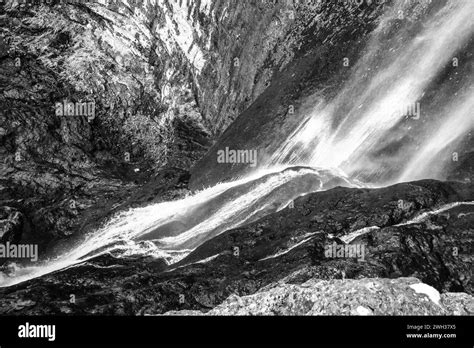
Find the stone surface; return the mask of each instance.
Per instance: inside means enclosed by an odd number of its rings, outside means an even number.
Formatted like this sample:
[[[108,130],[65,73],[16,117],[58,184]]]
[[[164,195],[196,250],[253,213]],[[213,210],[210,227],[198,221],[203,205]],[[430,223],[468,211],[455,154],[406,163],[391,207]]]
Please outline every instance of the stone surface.
[[[330,281],[318,280],[310,280],[300,285],[280,284],[252,295],[243,297],[231,297],[206,314],[208,315],[454,315],[452,310],[435,303],[425,296],[413,291],[409,285],[423,284],[415,278],[383,279],[372,279],[368,278],[356,280],[334,280]],[[474,301],[474,297],[464,294],[469,301]]]
[[[473,297],[465,293],[442,293],[441,296],[441,300],[444,307],[454,315],[474,315],[474,302]]]

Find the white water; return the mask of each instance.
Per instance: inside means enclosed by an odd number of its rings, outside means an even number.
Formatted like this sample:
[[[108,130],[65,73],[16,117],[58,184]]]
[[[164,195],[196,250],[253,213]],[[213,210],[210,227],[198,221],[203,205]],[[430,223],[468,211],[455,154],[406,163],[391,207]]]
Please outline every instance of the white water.
[[[357,186],[335,173],[308,168],[287,169],[283,168],[275,168],[271,170],[261,170],[241,180],[217,185],[180,200],[156,204],[123,212],[114,217],[103,227],[89,236],[82,242],[56,258],[33,266],[15,268],[11,276],[0,276],[0,287],[9,286],[84,262],[101,255],[112,252],[118,256],[147,255],[165,259],[170,264],[177,262],[187,255],[198,245],[220,233],[256,219],[260,211],[274,212],[287,205],[290,201],[307,192],[312,192],[323,188],[324,180],[339,178],[348,186]],[[183,221],[187,224],[181,233],[171,230],[165,228],[170,222],[177,222],[176,229],[182,228],[179,224]],[[200,219],[199,210],[209,209],[209,214],[203,214]],[[211,210],[213,204],[215,211]]]
[[[400,45],[400,41],[405,39],[401,33],[395,37],[393,47],[382,52],[378,51],[386,39],[381,33],[390,28],[390,21],[397,17],[406,2],[401,1],[398,6],[386,14],[374,34],[366,52],[355,67],[351,78],[347,81],[346,85],[334,100],[319,100],[313,109],[309,111],[301,124],[273,156],[270,164],[292,163],[329,168],[338,168],[351,176],[361,170],[377,171],[382,169],[380,165],[371,160],[371,155],[389,144],[389,140],[395,142],[401,140],[405,134],[393,139],[394,127],[408,117],[401,111],[418,102],[424,95],[427,88],[445,67],[450,64],[456,53],[474,33],[474,0],[452,0],[440,11],[430,18],[416,36],[409,41]],[[464,96],[455,98],[448,109],[443,110],[443,115],[424,114],[420,120],[413,119],[408,122],[424,122],[427,128],[439,118],[443,120],[436,130],[432,130],[418,147],[401,153],[400,158],[391,158],[392,164],[409,160],[409,165],[396,181],[418,179],[428,172],[439,172],[446,162],[435,160],[436,155],[448,145],[458,140],[473,128],[474,82],[471,78],[467,87],[468,93]],[[367,79],[373,69],[377,70],[373,76]]]
[[[181,259],[203,242],[224,231],[254,220],[266,212],[279,210],[295,198],[306,193],[324,189],[325,180],[338,177],[349,186],[356,186],[355,181],[347,179],[362,169],[374,172],[384,171],[384,167],[372,159],[371,155],[393,139],[392,129],[406,117],[397,111],[417,102],[424,94],[426,89],[474,32],[474,0],[454,0],[426,21],[417,34],[405,43],[402,34],[393,40],[395,47],[379,53],[378,47],[383,46],[383,34],[402,5],[388,11],[374,32],[365,54],[355,66],[345,86],[334,100],[316,100],[299,127],[289,136],[264,169],[242,179],[212,187],[181,200],[151,205],[121,213],[113,218],[103,227],[55,259],[46,261],[35,266],[17,267],[11,276],[0,276],[0,286],[9,286],[84,262],[101,254],[113,252],[123,256],[140,254],[164,258],[171,264]],[[447,161],[439,159],[439,153],[462,138],[473,126],[472,114],[474,98],[472,92],[456,96],[441,114],[422,116],[432,117],[427,134],[417,145],[411,143],[401,157],[389,159],[395,163],[403,163],[403,170],[395,181],[417,179],[433,173],[440,174]],[[287,166],[296,164],[331,169],[331,175],[315,169],[284,170]],[[473,81],[469,81],[465,87],[469,91]],[[207,216],[202,212],[209,208]],[[296,188],[290,185],[296,182]]]

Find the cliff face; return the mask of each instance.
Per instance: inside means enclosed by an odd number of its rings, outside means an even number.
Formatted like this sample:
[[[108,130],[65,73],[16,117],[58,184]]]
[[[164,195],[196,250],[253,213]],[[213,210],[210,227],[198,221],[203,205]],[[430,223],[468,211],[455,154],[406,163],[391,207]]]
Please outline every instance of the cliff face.
[[[1,206],[22,216],[21,223],[7,213],[2,221],[5,226],[17,226],[14,234],[11,227],[3,227],[2,236],[15,234],[20,240],[39,243],[75,234],[89,223],[91,216],[103,216],[138,190],[144,182],[158,180],[156,174],[162,167],[176,167],[186,170],[207,151],[215,136],[219,134],[266,89],[272,76],[291,61],[298,47],[301,34],[314,20],[314,6],[299,5],[295,7],[256,1],[170,1],[82,2],[52,1],[50,5],[33,5],[14,0],[8,0],[0,6],[1,35],[0,66],[0,154]],[[181,172],[177,170],[170,181],[182,183]]]

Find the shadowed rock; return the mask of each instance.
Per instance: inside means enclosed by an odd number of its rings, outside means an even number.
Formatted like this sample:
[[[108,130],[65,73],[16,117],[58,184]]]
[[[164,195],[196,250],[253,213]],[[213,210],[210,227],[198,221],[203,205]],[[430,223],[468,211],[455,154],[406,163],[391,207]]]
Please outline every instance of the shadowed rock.
[[[297,315],[353,315],[357,316],[380,315],[472,315],[474,297],[461,293],[457,298],[451,294],[444,294],[443,300],[439,300],[440,296],[436,290],[414,278],[382,279],[372,279],[368,278],[355,280],[333,280],[329,281],[312,279],[300,285],[288,284],[278,284],[264,289],[252,295],[242,297],[232,296],[205,315],[282,315],[286,316]],[[165,313],[169,315],[203,315],[202,312],[177,311]]]

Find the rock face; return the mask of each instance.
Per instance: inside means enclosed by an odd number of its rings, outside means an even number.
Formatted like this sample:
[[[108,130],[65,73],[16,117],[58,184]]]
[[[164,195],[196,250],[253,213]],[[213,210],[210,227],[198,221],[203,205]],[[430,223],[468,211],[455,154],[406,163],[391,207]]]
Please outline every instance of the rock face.
[[[193,310],[206,312],[215,308],[233,295],[241,297],[261,293],[251,299],[273,298],[294,290],[302,296],[296,311],[302,310],[300,314],[333,313],[350,314],[354,309],[357,313],[404,314],[463,314],[472,312],[472,254],[472,233],[473,205],[460,203],[474,200],[472,186],[467,184],[422,181],[373,190],[341,188],[310,194],[295,200],[293,208],[289,207],[242,227],[227,231],[206,242],[177,264],[167,265],[163,260],[148,258],[103,256],[71,268],[0,290],[0,312],[11,314],[57,314],[61,313],[92,314],[162,314],[170,311]],[[441,293],[440,308],[422,295],[407,288],[416,281],[399,279],[412,276]],[[350,309],[315,299],[329,295],[330,290],[335,292],[329,298],[337,298],[337,293],[346,294]],[[386,302],[377,302],[378,295],[370,299],[370,289],[364,286],[375,281],[374,291],[381,286],[380,299],[392,288],[396,290]],[[334,244],[339,247],[349,245],[364,253],[327,254]],[[281,313],[290,313],[291,309],[277,300],[266,308],[260,307],[262,313],[278,307]],[[219,311],[244,311],[243,307],[226,306],[237,301],[230,299]],[[305,294],[313,292],[307,289],[322,291],[305,306]],[[69,294],[75,294],[76,304],[69,302]],[[355,289],[357,294],[351,299],[348,294]],[[426,287],[415,287],[426,294]]]
[[[324,32],[333,38],[334,12],[340,22],[350,14],[348,21],[365,22],[368,18],[358,19],[357,9],[328,4],[246,1],[184,1],[152,0],[129,2],[85,3],[52,1],[52,5],[34,5],[8,0],[0,4],[0,21],[2,25],[0,72],[0,205],[16,208],[36,230],[23,235],[24,241],[39,243],[42,256],[58,240],[84,233],[83,227],[92,215],[129,198],[134,191],[144,191],[143,184],[152,181],[162,167],[187,170],[206,153],[215,137],[272,85],[275,76],[289,77],[284,68],[320,46]],[[297,76],[290,77],[288,88],[299,94],[296,79],[307,74],[309,70],[300,68]],[[75,113],[78,103],[91,103],[89,109]],[[74,116],[64,109],[65,103],[73,103]],[[376,11],[369,16],[373,21],[380,12]],[[360,30],[361,35],[370,28],[368,24]],[[313,63],[312,58],[304,63],[309,68]],[[272,96],[281,86],[268,91]],[[319,24],[318,17],[324,17],[324,25]],[[322,32],[317,38],[312,37],[315,32]]]
[[[260,291],[253,295],[241,297],[232,296],[205,315],[281,315],[287,316],[296,315],[353,315],[357,316],[376,315],[456,315],[472,315],[474,298],[464,294],[466,300],[470,303],[466,305],[458,296],[457,300],[450,295],[444,295],[443,300],[433,299],[433,296],[440,296],[436,289],[430,287],[414,278],[384,279],[373,279],[368,278],[357,280],[338,280],[326,281],[313,279],[299,285],[289,284],[278,284]],[[167,315],[199,315],[199,312],[171,312]],[[426,289],[426,292],[418,291],[418,287]]]

